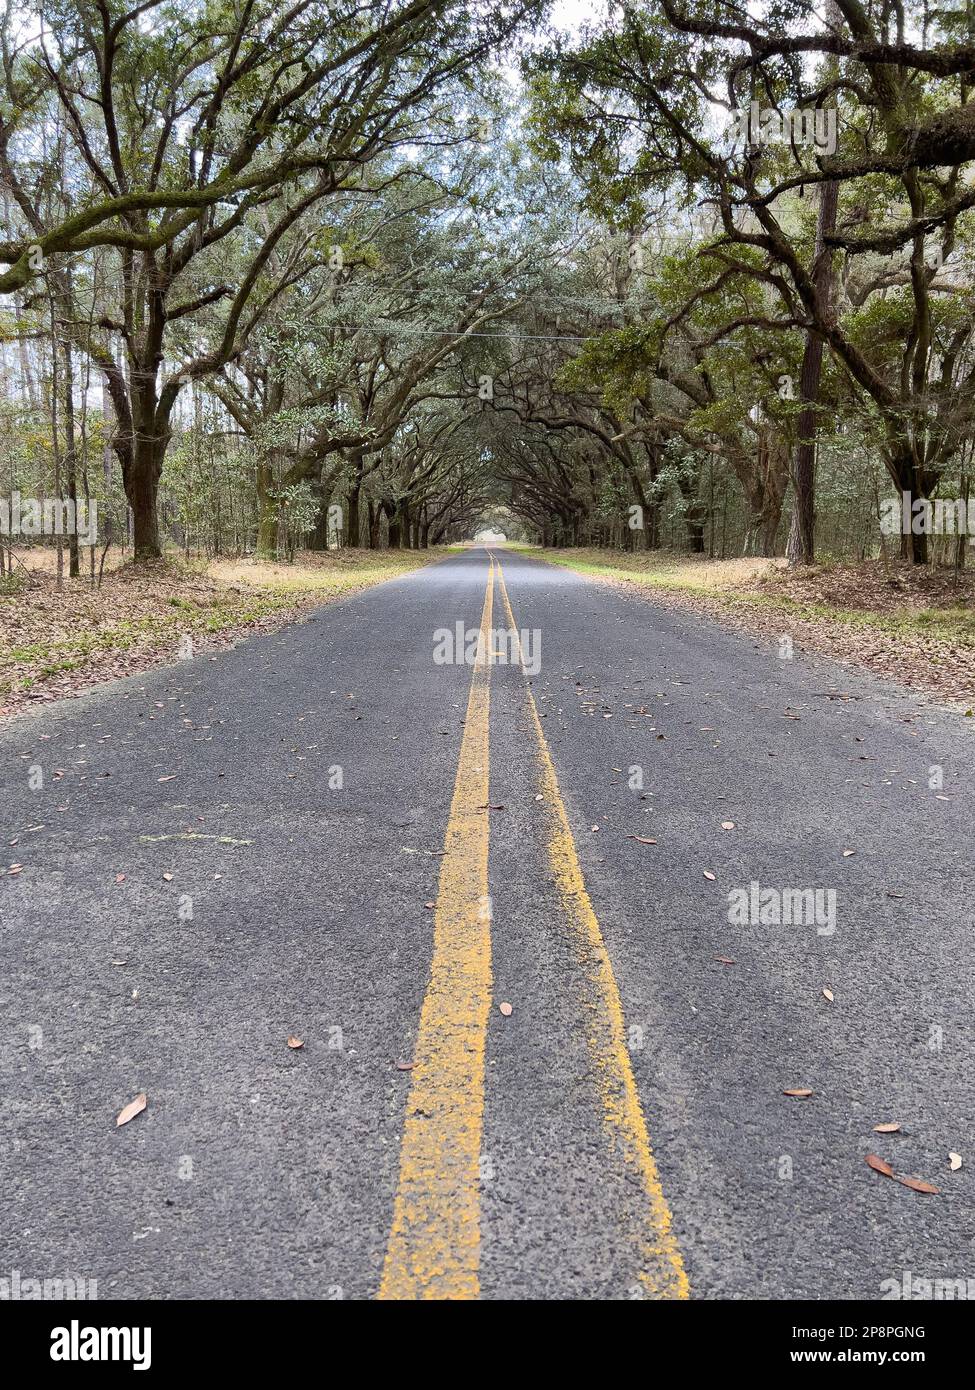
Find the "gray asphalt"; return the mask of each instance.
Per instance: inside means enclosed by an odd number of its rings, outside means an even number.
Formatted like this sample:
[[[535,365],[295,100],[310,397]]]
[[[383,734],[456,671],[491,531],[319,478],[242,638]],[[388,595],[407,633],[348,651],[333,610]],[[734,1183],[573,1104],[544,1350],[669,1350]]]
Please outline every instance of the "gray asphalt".
[[[479,623],[488,556],[475,549],[318,611],[307,622],[12,720],[0,733],[5,863],[24,866],[0,879],[0,1082],[2,1093],[0,1276],[96,1278],[101,1298],[370,1298],[377,1290],[392,1210],[408,1075],[395,1062],[411,1056],[430,965],[434,899],[471,671],[432,662],[435,629]],[[694,1298],[878,1298],[890,1278],[975,1278],[972,1165],[973,722],[835,664],[749,638],[513,553],[500,553],[518,627],[541,632],[541,668],[532,685],[623,1004],[648,1129]],[[516,1007],[489,1024],[482,1166],[482,1296],[489,1298],[627,1298],[635,1295],[626,1227],[635,1194],[607,1165],[572,951],[545,859],[522,671],[494,668],[491,701],[491,836],[493,994]],[[764,887],[835,890],[835,928],[730,923],[728,892],[756,880]],[[869,1151],[942,1189],[923,1196],[868,1169]],[[114,1116],[142,1090],[149,1109],[120,1130]]]

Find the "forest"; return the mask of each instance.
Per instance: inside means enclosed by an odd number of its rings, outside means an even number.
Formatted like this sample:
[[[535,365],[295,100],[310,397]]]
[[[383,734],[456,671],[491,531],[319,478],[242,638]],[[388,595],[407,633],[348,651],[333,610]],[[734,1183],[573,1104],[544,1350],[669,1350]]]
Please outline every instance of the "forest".
[[[467,539],[486,526],[536,545],[684,551],[715,557],[787,555],[790,563],[883,556],[959,568],[965,563],[972,452],[975,17],[970,4],[908,6],[883,0],[774,0],[748,10],[722,0],[653,0],[571,15],[525,0],[299,0],[285,8],[265,0],[55,0],[38,9],[8,0],[3,10],[0,109],[0,487],[5,503],[4,569],[15,564],[14,498],[56,502],[55,516],[98,514],[97,545],[65,524],[31,543],[57,548],[58,573],[93,581],[106,549],[143,564],[171,554],[277,556],[338,547],[421,549]]]

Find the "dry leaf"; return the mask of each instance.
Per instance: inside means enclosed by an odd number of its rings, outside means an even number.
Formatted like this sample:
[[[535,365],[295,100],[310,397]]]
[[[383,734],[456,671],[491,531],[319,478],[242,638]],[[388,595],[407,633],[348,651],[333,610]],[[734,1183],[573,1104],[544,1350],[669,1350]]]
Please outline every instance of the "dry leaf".
[[[725,965],[731,965],[735,964],[735,960],[724,956],[715,956],[714,960]]]
[[[164,873],[162,876],[163,879],[168,882],[173,879],[173,873]]]
[[[118,873],[115,877],[115,883],[121,883],[125,881],[126,875],[123,873]]]
[[[731,830],[735,828],[735,823],[731,821],[725,821],[721,823],[721,828],[725,830]]]
[[[715,874],[709,871],[703,871],[703,876],[709,881],[715,881],[716,877]]]
[[[157,779],[159,783],[167,782],[170,780],[174,780],[177,774],[172,774],[164,776]]]
[[[397,1060],[396,1065],[397,1069],[403,1071],[408,1071],[413,1069],[417,1063],[413,1062],[406,1062]]]
[[[933,1185],[917,1178],[913,1177],[898,1177],[896,1180],[903,1185],[913,1191],[924,1194],[940,1195],[940,1190]]]
[[[866,1155],[866,1162],[872,1169],[888,1177],[893,1178],[894,1174],[892,1168],[882,1159],[873,1153]]]
[[[120,1127],[126,1124],[143,1111],[147,1105],[147,1097],[146,1093],[140,1093],[136,1098],[123,1108],[123,1110],[117,1115],[116,1126]]]
[[[304,1041],[296,1036],[292,1035],[287,1038],[287,1046],[293,1050],[298,1050],[304,1048]]]
[[[834,1002],[834,995],[831,989],[825,986],[822,990],[822,995],[830,1002]]]
[[[791,1088],[783,1091],[783,1095],[796,1098],[806,1098],[815,1094],[810,1088]]]
[[[843,857],[849,857],[855,854],[857,852],[853,849],[845,849],[842,851]]]
[[[899,1132],[901,1127],[899,1122],[886,1122],[873,1126],[874,1132],[886,1134]]]
[[[631,839],[643,844],[648,844],[653,845],[657,844],[657,840],[654,838],[646,837],[633,834],[626,836],[627,839]]]
[[[435,902],[431,900],[424,903],[424,907],[429,910],[435,908]]]
[[[948,1156],[950,1164],[950,1171],[958,1171],[962,1166],[963,1161],[961,1155],[955,1152],[949,1152]]]
[[[506,1001],[499,1004],[499,1010],[506,1018],[512,1014],[512,1005]]]

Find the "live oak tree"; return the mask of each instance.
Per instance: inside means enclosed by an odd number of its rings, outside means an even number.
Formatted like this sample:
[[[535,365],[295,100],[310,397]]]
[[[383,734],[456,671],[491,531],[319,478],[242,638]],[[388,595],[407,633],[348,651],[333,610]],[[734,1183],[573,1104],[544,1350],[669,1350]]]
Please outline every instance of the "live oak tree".
[[[114,443],[134,520],[136,559],[161,554],[156,497],[176,400],[183,383],[216,372],[242,350],[251,299],[280,238],[340,189],[361,185],[368,162],[436,131],[446,114],[437,103],[523,19],[525,5],[471,7],[444,0],[334,5],[301,0],[285,9],[257,1],[171,5],[155,0],[130,8],[105,0],[80,0],[47,8],[36,37],[18,44],[8,17],[4,53],[8,93],[0,127],[0,172],[19,211],[24,230],[5,244],[1,255],[17,274],[5,286],[24,284],[25,267],[42,274],[51,255],[107,245],[118,260],[113,292],[97,318],[95,332],[77,332],[77,343],[104,374],[116,419]],[[70,149],[73,218],[45,225],[42,193],[49,172],[29,157],[32,123],[45,122],[53,106],[61,111]],[[224,331],[214,348],[172,364],[172,328],[219,300],[227,303]],[[228,285],[220,271],[228,242],[242,258],[240,274]],[[269,226],[255,218],[272,208]]]

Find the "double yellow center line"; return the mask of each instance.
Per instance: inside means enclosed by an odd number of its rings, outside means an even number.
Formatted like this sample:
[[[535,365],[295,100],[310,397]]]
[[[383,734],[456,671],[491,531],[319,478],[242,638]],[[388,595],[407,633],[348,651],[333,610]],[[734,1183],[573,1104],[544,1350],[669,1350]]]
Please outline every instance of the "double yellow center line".
[[[401,1148],[398,1186],[379,1295],[381,1299],[476,1299],[479,1295],[480,1222],[479,1165],[484,1106],[485,1045],[491,998],[491,909],[488,884],[490,656],[494,588],[496,577],[512,631],[518,631],[500,564],[489,552],[489,572],[436,903],[431,977],[422,1009]],[[640,1188],[642,1207],[641,1238],[633,1275],[647,1298],[688,1298],[689,1286],[651,1148],[627,1048],[623,1011],[609,956],[585,884],[557,778],[530,686],[525,688],[536,741],[536,757],[549,862],[564,917],[576,943],[584,980],[587,1038],[609,1151],[621,1156]]]

